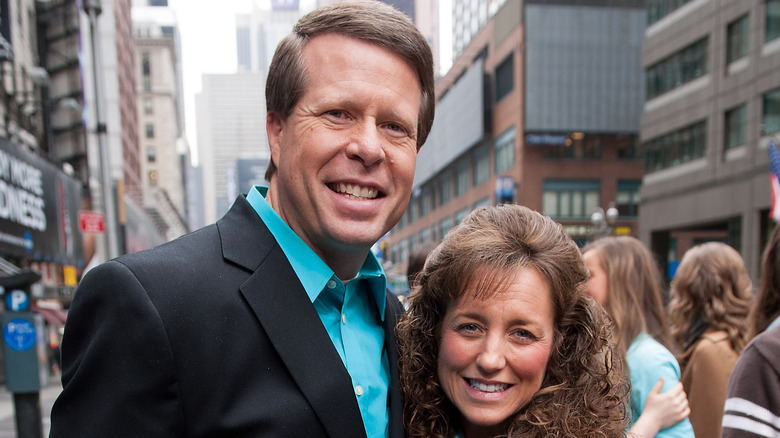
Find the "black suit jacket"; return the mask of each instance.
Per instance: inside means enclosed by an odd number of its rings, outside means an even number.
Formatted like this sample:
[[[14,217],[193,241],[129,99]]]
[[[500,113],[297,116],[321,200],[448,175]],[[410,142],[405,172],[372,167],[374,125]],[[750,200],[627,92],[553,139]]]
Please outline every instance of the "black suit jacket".
[[[244,197],[240,197],[228,213],[215,224],[148,251],[123,256],[93,269],[81,281],[71,307],[62,344],[63,391],[52,409],[51,437],[146,437],[365,437],[365,430],[349,376],[317,314],[279,245]],[[397,358],[393,328],[403,310],[396,298],[388,293],[385,329],[385,343],[391,368],[389,405],[391,437],[403,437]]]

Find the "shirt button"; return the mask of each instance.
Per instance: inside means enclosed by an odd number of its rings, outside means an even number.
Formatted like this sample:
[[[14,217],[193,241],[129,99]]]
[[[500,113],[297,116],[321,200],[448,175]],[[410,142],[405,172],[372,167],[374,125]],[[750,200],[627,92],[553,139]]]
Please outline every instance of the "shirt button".
[[[342,313],[341,318],[343,324],[347,324],[347,318],[345,314],[343,314]]]
[[[336,286],[336,281],[332,279],[328,281],[327,286],[330,289],[334,289]]]
[[[364,390],[362,386],[361,385],[357,385],[355,388],[355,392],[357,396],[361,396],[364,394]]]

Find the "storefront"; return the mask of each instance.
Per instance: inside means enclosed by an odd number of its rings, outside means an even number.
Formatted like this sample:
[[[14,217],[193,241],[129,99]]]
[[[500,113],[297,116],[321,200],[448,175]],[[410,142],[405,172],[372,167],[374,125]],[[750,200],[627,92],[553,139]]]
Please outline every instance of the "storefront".
[[[78,213],[81,206],[82,188],[80,181],[66,174],[60,168],[43,158],[12,143],[8,139],[0,138],[0,257],[16,267],[38,271],[43,278],[32,289],[33,299],[69,302],[77,283],[78,276],[84,266],[84,244],[79,230]]]

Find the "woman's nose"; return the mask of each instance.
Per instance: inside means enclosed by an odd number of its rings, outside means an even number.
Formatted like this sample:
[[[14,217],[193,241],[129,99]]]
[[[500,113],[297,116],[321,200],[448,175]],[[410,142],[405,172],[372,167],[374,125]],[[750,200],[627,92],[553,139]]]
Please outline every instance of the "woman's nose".
[[[484,342],[476,360],[476,365],[482,372],[489,373],[497,371],[503,368],[506,364],[505,357],[503,350],[503,342],[497,339],[488,338]]]

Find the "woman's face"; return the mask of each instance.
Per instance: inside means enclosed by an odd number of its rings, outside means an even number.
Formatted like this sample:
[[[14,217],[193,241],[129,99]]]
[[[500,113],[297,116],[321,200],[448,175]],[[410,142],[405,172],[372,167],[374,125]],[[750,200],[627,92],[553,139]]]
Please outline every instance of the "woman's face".
[[[461,413],[466,436],[477,436],[492,430],[504,433],[504,422],[524,407],[541,387],[552,349],[554,334],[554,312],[550,288],[545,280],[534,268],[523,268],[509,281],[508,289],[485,300],[475,299],[473,291],[467,290],[461,299],[450,304],[442,321],[438,363],[438,377],[444,392]]]
[[[603,305],[606,305],[608,294],[608,278],[606,272],[603,267],[600,254],[595,250],[589,250],[584,253],[584,262],[590,273],[590,277],[587,285],[588,289],[587,292],[594,300]]]

